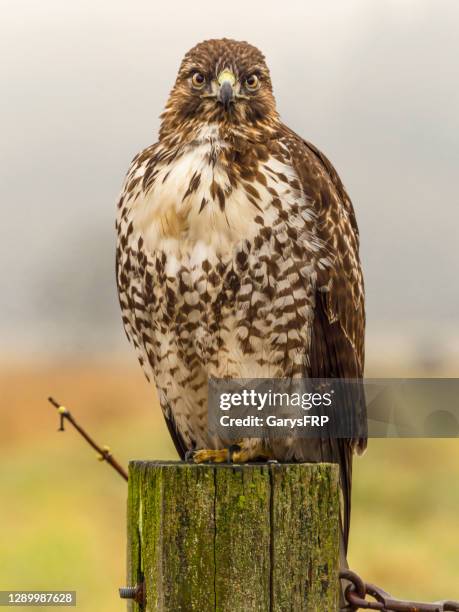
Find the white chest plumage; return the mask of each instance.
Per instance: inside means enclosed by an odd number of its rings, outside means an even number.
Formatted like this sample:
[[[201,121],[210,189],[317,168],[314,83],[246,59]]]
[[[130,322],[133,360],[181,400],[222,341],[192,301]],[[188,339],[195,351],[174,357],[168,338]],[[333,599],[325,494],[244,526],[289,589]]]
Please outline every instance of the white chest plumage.
[[[278,213],[270,204],[273,198],[272,191],[276,192],[286,208],[302,196],[298,193],[293,193],[288,183],[279,181],[278,174],[290,179],[296,178],[290,167],[276,159],[269,159],[261,170],[266,182],[235,180],[230,175],[227,161],[224,155],[230,145],[218,139],[215,127],[209,126],[204,130],[171,161],[167,160],[158,164],[153,188],[139,197],[132,209],[134,227],[143,237],[146,248],[151,252],[163,251],[167,253],[169,265],[173,267],[173,261],[185,259],[193,265],[200,265],[205,258],[229,258],[237,244],[245,239],[253,240],[260,228],[255,219],[261,212],[266,226],[272,226]],[[256,204],[249,200],[247,188],[257,191]]]

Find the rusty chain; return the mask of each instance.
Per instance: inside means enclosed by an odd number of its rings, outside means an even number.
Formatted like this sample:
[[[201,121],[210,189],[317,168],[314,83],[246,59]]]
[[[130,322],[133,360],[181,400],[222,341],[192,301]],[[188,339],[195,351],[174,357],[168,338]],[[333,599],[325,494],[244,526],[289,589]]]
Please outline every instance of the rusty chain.
[[[353,611],[364,609],[369,610],[378,610],[382,612],[459,612],[459,602],[449,601],[443,601],[430,603],[426,603],[395,599],[381,588],[369,583],[364,582],[356,573],[350,570],[345,570],[340,572],[340,579],[349,582],[345,590],[345,598],[350,610]],[[371,599],[367,599],[368,595]]]

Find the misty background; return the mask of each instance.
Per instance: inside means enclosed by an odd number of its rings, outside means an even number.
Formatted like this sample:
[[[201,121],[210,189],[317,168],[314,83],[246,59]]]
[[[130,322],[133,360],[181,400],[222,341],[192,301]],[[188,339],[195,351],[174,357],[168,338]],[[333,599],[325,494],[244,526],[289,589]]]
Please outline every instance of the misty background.
[[[201,40],[225,36],[250,41],[265,53],[271,72],[279,110],[285,123],[315,144],[332,160],[353,199],[361,234],[361,252],[367,291],[367,356],[371,362],[389,350],[423,359],[456,359],[459,355],[458,161],[459,91],[457,68],[459,53],[459,4],[453,0],[357,0],[313,1],[233,0],[227,3],[198,0],[191,3],[101,0],[79,2],[2,0],[0,34],[1,203],[0,248],[1,267],[0,318],[1,354],[9,358],[50,354],[126,354],[135,359],[122,330],[114,277],[115,205],[128,163],[138,151],[155,141],[161,112],[185,51]]]

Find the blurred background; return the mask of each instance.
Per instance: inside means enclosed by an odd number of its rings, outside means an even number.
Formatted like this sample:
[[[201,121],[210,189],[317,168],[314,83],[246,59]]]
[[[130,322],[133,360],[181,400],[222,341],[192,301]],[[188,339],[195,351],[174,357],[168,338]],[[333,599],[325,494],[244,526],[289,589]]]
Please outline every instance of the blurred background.
[[[0,299],[0,589],[77,589],[80,610],[106,612],[126,609],[117,597],[117,587],[125,582],[125,483],[89,450],[73,431],[57,434],[58,418],[45,399],[52,393],[103,443],[108,443],[124,465],[131,459],[176,457],[158,409],[154,388],[148,386],[122,331],[114,278],[114,220],[116,199],[129,161],[138,151],[155,140],[161,112],[183,54],[199,40],[224,36],[247,40],[261,48],[268,58],[281,117],[290,127],[319,146],[335,164],[354,202],[360,228],[367,293],[367,376],[457,376],[459,361],[459,258],[457,254],[459,207],[457,192],[459,82],[457,76],[459,5],[455,0],[288,0],[232,0],[231,4],[197,0],[192,3],[107,0],[64,2],[57,0],[0,0],[1,97],[0,260],[3,269]],[[366,455],[355,463],[350,565],[370,580],[405,598],[459,598],[459,440],[373,440]]]

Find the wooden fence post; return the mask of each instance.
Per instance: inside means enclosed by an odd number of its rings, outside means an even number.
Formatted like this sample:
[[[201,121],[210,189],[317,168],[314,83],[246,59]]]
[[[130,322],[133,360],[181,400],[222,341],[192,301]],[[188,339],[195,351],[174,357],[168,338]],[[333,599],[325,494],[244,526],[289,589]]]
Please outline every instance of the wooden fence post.
[[[129,601],[129,611],[138,612],[333,612],[338,609],[339,504],[338,468],[331,464],[194,465],[177,462],[135,462],[130,463],[128,509],[128,579],[131,586],[144,582],[145,606]]]

